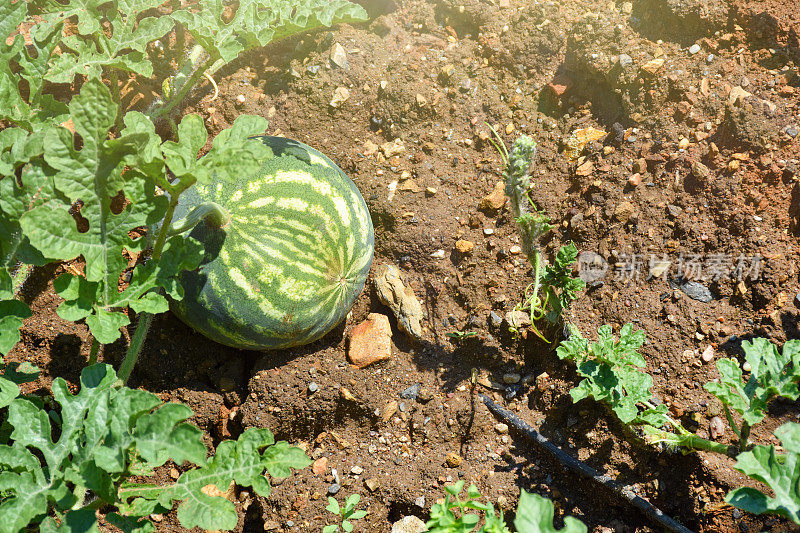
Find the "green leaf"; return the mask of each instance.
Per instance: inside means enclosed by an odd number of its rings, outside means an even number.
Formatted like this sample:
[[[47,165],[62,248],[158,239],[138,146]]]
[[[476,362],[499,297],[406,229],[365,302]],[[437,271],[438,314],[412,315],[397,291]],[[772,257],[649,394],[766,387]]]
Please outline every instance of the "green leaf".
[[[733,490],[726,497],[725,501],[738,508],[756,514],[774,514],[787,518],[796,524],[800,524],[800,445],[800,423],[786,423],[774,433],[781,439],[787,451],[785,458],[781,460],[776,454],[774,446],[756,446],[751,450],[738,454],[735,468],[750,477],[765,484],[773,491],[775,497],[770,497],[754,488],[746,487]]]
[[[589,530],[581,521],[573,517],[565,517],[564,526],[561,530],[555,528],[553,524],[554,512],[554,507],[551,501],[538,495],[522,491],[520,495],[516,518],[514,524],[517,531],[528,533],[554,533],[559,531],[565,533],[585,533]]]
[[[664,408],[651,408],[646,406],[651,397],[652,377],[641,369],[646,364],[642,355],[637,351],[646,341],[643,330],[634,330],[631,324],[627,324],[621,329],[619,340],[615,339],[610,325],[604,325],[598,328],[598,340],[591,343],[575,332],[557,348],[557,355],[562,359],[568,359],[576,362],[578,374],[584,378],[570,393],[574,402],[590,397],[598,401],[607,403],[624,424],[661,422],[656,427],[663,425],[667,420]]]
[[[123,531],[123,533],[152,533],[157,531],[151,521],[135,517],[123,516],[117,513],[109,513],[106,517],[106,521]]]
[[[120,294],[118,286],[122,271],[128,266],[122,250],[133,250],[142,245],[131,239],[130,232],[137,228],[154,224],[163,217],[169,199],[155,195],[154,180],[133,168],[123,173],[126,159],[141,149],[151,149],[155,132],[139,125],[136,131],[126,131],[115,139],[109,139],[108,133],[115,120],[117,108],[107,88],[98,81],[90,80],[83,85],[81,92],[70,104],[71,117],[82,142],[82,149],[75,150],[73,136],[65,128],[52,128],[44,134],[44,161],[54,170],[52,199],[20,215],[19,224],[33,246],[50,259],[71,260],[82,255],[86,262],[85,277],[66,278],[55,288],[66,301],[59,309],[59,314],[70,321],[85,318],[94,336],[102,343],[110,343],[120,337],[119,328],[129,323],[129,319],[119,311],[133,304],[141,310],[165,309],[165,302],[157,296],[144,296],[150,291],[164,285],[173,286],[171,278],[176,273],[162,270],[157,264],[144,268],[140,265],[134,270],[130,286]],[[75,204],[80,205],[80,215],[88,229],[77,224],[71,210]],[[120,209],[113,206],[113,199],[123,194],[127,204]]]
[[[204,486],[212,485],[223,491],[232,481],[239,485],[252,487],[258,495],[269,496],[270,487],[264,474],[266,468],[274,476],[273,469],[283,474],[290,467],[304,467],[311,463],[299,448],[291,448],[283,441],[274,444],[274,438],[271,432],[265,429],[249,428],[243,432],[237,441],[225,441],[219,444],[214,455],[202,467],[183,473],[175,485],[164,491],[158,501],[166,507],[170,507],[173,500],[182,500],[176,515],[185,528],[199,527],[206,529],[233,529],[238,522],[235,506],[225,498],[210,496],[203,491]]]
[[[339,530],[339,526],[337,525],[327,525],[323,527],[323,533],[334,533]]]
[[[100,533],[94,509],[69,510],[64,516],[60,518],[60,524],[56,524],[56,521],[52,517],[48,517],[41,525],[41,533]]]
[[[207,450],[202,441],[202,433],[197,427],[182,422],[193,415],[192,410],[185,405],[174,403],[169,403],[160,407],[152,413],[143,415],[138,419],[133,433],[137,451],[141,456],[152,468],[163,465],[167,460],[172,459],[178,464],[188,461],[200,465],[204,464]]]
[[[11,299],[9,300],[0,300],[0,356],[5,355],[13,348],[20,339],[19,329],[23,326],[23,320],[31,316],[31,312],[28,306],[20,301]],[[0,392],[0,408],[6,405],[2,400],[4,395]],[[2,384],[0,384],[0,391],[2,390]]]
[[[339,515],[341,514],[341,510],[337,500],[334,498],[329,496],[328,499],[328,506],[326,506],[326,510],[334,514]]]
[[[76,75],[84,75],[90,78],[100,78],[107,67],[130,72],[149,78],[153,73],[153,68],[146,52],[147,45],[168,33],[174,27],[174,21],[170,16],[150,17],[140,18],[139,14],[163,4],[162,0],[120,0],[114,3],[114,8],[105,10],[105,17],[108,22],[107,31],[103,31],[94,20],[85,22],[82,30],[80,20],[78,34],[63,37],[64,52],[55,58],[46,76],[47,80],[57,83],[71,83]],[[75,4],[75,0],[71,0],[70,4]]]
[[[222,0],[202,0],[195,11],[181,10],[173,13],[174,18],[185,27],[212,58],[221,60],[225,63],[231,62],[242,52],[300,32],[344,22],[362,21],[367,19],[366,11],[360,5],[344,0],[306,0],[299,2],[291,2],[283,0],[243,0],[236,11],[230,18],[223,19],[224,6]]]
[[[798,361],[800,354],[800,344],[796,341],[787,341],[782,352],[766,339],[757,338],[750,342],[744,341],[742,345],[745,355],[745,359],[751,366],[751,377],[744,383],[741,369],[737,361],[730,359],[722,359],[717,362],[717,368],[720,374],[720,381],[705,384],[705,388],[717,397],[729,408],[740,414],[746,423],[753,425],[763,420],[766,414],[767,403],[777,395],[794,400],[800,396],[796,383],[800,377],[800,365]]]

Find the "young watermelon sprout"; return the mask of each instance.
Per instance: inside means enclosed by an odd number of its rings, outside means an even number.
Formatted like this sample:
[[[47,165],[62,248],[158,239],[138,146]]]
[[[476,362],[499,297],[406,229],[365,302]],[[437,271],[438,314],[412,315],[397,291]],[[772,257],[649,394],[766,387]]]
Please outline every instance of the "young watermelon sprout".
[[[526,288],[523,301],[515,307],[515,311],[528,310],[534,333],[545,342],[550,342],[537,328],[536,323],[545,318],[552,324],[557,324],[561,317],[563,311],[585,286],[581,279],[572,277],[571,269],[577,258],[577,248],[571,243],[562,247],[557,254],[553,265],[548,265],[543,256],[539,243],[540,238],[553,228],[547,215],[536,208],[528,193],[532,186],[529,170],[536,155],[536,143],[530,136],[521,136],[513,143],[510,152],[495,129],[488,125],[496,139],[489,139],[501,155],[505,167],[503,174],[506,195],[510,198],[512,213],[518,225],[522,241],[522,249],[533,268],[533,282]],[[516,313],[512,313],[511,331],[516,332],[518,328]]]

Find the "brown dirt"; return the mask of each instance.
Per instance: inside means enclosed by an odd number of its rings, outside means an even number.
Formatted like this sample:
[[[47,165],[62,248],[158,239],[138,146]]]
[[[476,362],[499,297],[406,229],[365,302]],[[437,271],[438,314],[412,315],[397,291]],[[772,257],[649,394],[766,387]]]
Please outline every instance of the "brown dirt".
[[[504,372],[550,376],[539,385],[515,387],[513,399],[505,400],[502,391],[488,391],[570,453],[626,484],[696,532],[791,531],[783,520],[751,517],[720,504],[728,489],[748,482],[732,468],[734,460],[702,453],[685,456],[643,448],[602,408],[588,400],[574,406],[567,392],[577,383],[575,372],[546,346],[509,336],[491,325],[490,314],[510,311],[530,281],[530,267],[510,249],[519,239],[509,212],[482,213],[477,205],[498,180],[501,161],[483,134],[494,123],[509,144],[522,132],[534,136],[539,144],[533,198],[558,226],[544,246],[549,258],[568,239],[614,264],[635,253],[644,256],[644,275],[637,280],[607,278],[589,288],[571,308],[571,319],[589,336],[600,325],[632,322],[649,334],[644,353],[655,382],[654,392],[679,418],[695,420],[703,437],[720,406],[701,386],[716,376],[715,368],[689,352],[713,345],[722,354],[739,355],[741,340],[763,335],[777,342],[799,337],[797,247],[799,225],[798,142],[785,131],[800,122],[800,13],[794,0],[636,0],[632,2],[554,1],[409,0],[371,5],[371,22],[290,40],[249,55],[218,74],[220,97],[212,102],[205,88],[186,111],[200,113],[215,133],[246,112],[270,118],[270,133],[290,136],[325,151],[355,180],[370,207],[376,227],[376,263],[397,263],[427,310],[425,341],[416,345],[394,326],[393,359],[358,371],[346,363],[344,334],[370,312],[390,313],[369,288],[359,298],[348,321],[321,340],[303,348],[264,354],[236,351],[204,340],[169,314],[156,320],[131,384],[189,404],[211,444],[251,426],[271,428],[279,438],[302,444],[313,458],[328,458],[327,473],[316,476],[309,467],[277,485],[266,500],[239,491],[240,530],[319,531],[326,522],[326,494],[338,475],[339,497],[358,491],[369,514],[356,531],[389,531],[391,522],[411,513],[425,518],[446,484],[464,478],[510,513],[522,488],[553,498],[561,514],[575,515],[596,531],[653,531],[652,526],[629,506],[568,473],[514,431],[506,438],[495,431],[496,420],[476,398],[470,380],[472,369],[499,382]],[[75,381],[88,353],[86,329],[58,319],[51,271],[39,272],[24,292],[36,312],[23,329],[23,341],[8,359],[33,361],[44,369],[41,387],[56,375]],[[663,279],[646,280],[649,254],[719,254],[764,256],[762,275],[738,293],[735,280],[707,283],[715,298],[706,304],[690,298]],[[595,171],[580,177],[561,149],[571,131],[588,126],[606,129],[611,135],[586,149]],[[774,443],[772,429],[800,415],[797,402],[775,402],[766,421],[753,433],[755,442]],[[348,51],[349,71],[329,68],[330,49],[337,41]],[[400,138],[407,150],[388,160],[369,147]],[[417,382],[432,394],[427,403],[401,398],[399,393]],[[732,108],[727,92],[740,85],[759,99]],[[656,57],[659,49],[666,62],[656,76],[641,74],[637,67]],[[409,171],[418,188],[400,186],[390,201],[388,185]],[[351,97],[337,110],[328,105],[336,87],[348,87]],[[117,365],[125,346],[123,341],[106,348],[104,359]],[[638,159],[646,160],[638,187],[627,184]],[[444,335],[455,330],[476,331],[479,336],[454,342]],[[468,256],[453,250],[458,238],[477,243]],[[181,530],[170,514],[159,523],[159,531]],[[444,458],[452,451],[464,459],[460,466],[448,469]],[[567,88],[559,97],[547,86],[554,79]],[[735,154],[742,154],[739,171],[727,170]],[[711,171],[706,175],[691,171],[698,160]],[[396,413],[382,420],[390,403],[398,402]],[[634,62],[627,68],[618,63],[623,52]],[[697,41],[702,50],[692,56],[687,49]],[[677,146],[684,136],[692,142],[684,151]],[[442,260],[430,256],[438,248],[447,252]]]

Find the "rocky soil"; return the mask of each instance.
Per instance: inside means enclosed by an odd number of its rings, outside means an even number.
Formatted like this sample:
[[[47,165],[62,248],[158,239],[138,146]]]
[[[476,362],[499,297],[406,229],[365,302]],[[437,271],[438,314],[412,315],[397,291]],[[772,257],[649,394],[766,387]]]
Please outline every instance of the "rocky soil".
[[[696,532],[792,531],[781,519],[752,517],[723,504],[727,490],[749,482],[732,468],[733,460],[704,453],[681,455],[643,447],[603,408],[589,401],[573,404],[567,392],[577,383],[575,371],[532,335],[510,336],[504,317],[520,300],[532,276],[505,200],[496,188],[503,162],[488,140],[490,123],[509,144],[522,133],[539,142],[532,198],[557,226],[543,241],[549,259],[563,242],[575,241],[584,262],[602,269],[580,271],[590,284],[570,310],[569,318],[588,336],[600,325],[633,323],[648,334],[644,352],[659,400],[705,438],[722,407],[701,386],[716,377],[715,358],[740,355],[741,340],[763,335],[778,343],[798,337],[800,197],[798,181],[798,133],[800,126],[800,10],[794,0],[636,0],[632,1],[404,0],[369,3],[370,22],[288,40],[244,57],[218,75],[219,97],[212,101],[210,87],[197,92],[186,111],[200,113],[215,132],[245,112],[270,118],[270,132],[295,138],[325,151],[354,179],[368,202],[376,228],[376,255],[370,282],[345,324],[309,347],[271,353],[240,352],[205,341],[169,314],[157,319],[131,383],[192,407],[211,444],[251,426],[271,428],[278,437],[305,446],[315,465],[276,485],[269,499],[237,491],[241,531],[320,531],[329,520],[326,497],[360,493],[367,514],[355,531],[383,532],[406,515],[425,519],[446,485],[464,478],[511,516],[522,488],[554,499],[558,512],[579,517],[594,531],[655,531],[653,525],[624,502],[571,475],[524,437],[502,425],[475,396],[486,392],[571,454],[620,481]],[[39,272],[24,292],[36,312],[23,328],[23,342],[8,359],[33,361],[45,370],[41,385],[56,375],[75,381],[89,349],[86,328],[59,320],[49,272]],[[397,265],[401,280],[420,303],[401,323],[372,282],[386,265]],[[754,441],[777,444],[771,430],[800,416],[797,402],[775,402]],[[606,133],[576,152],[575,132],[591,127]],[[124,351],[123,343],[107,348],[103,358],[116,364]],[[159,531],[179,531],[173,516],[159,517]],[[169,465],[158,474],[167,480],[182,465]],[[717,439],[729,443],[736,437],[728,430]],[[446,336],[454,332],[477,333],[461,339]]]

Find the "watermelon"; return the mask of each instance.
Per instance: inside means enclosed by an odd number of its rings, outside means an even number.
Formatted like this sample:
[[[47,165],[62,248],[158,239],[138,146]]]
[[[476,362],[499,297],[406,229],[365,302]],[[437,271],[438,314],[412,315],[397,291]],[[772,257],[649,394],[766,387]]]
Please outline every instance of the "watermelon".
[[[374,231],[366,203],[355,185],[334,162],[320,152],[300,142],[281,137],[259,136],[272,152],[257,174],[234,181],[220,181],[196,186],[182,194],[175,215],[176,221],[203,202],[215,202],[228,210],[231,220],[221,228],[201,222],[189,234],[204,245],[204,258],[199,269],[185,272],[180,280],[185,292],[183,300],[172,302],[171,309],[182,321],[212,340],[231,347],[254,350],[280,349],[304,344],[319,339],[343,320],[365,283],[374,252]]]

